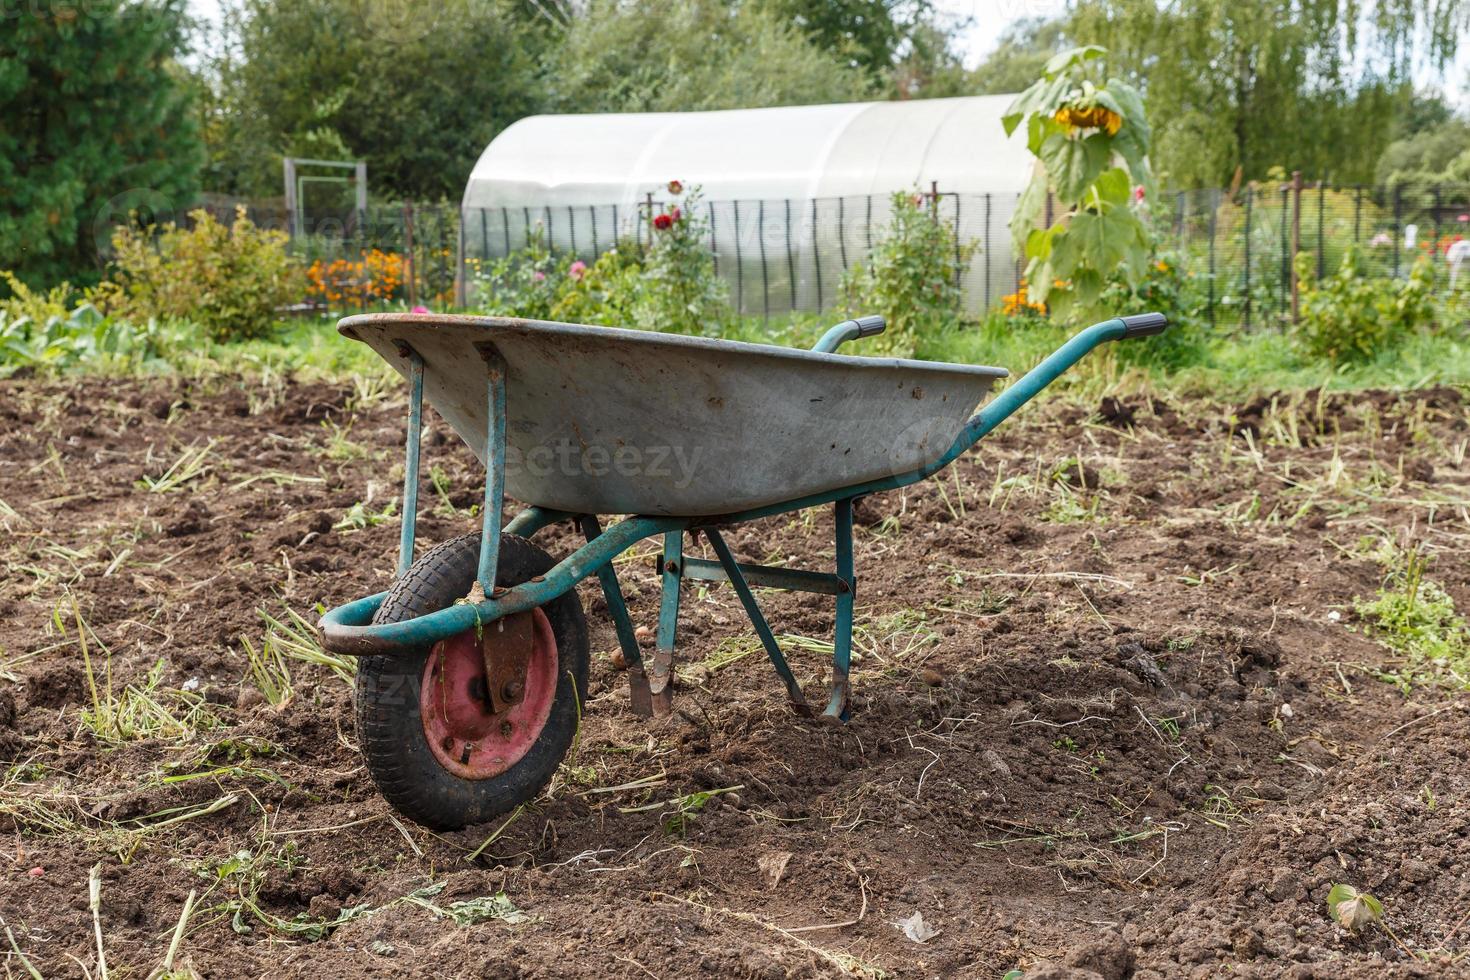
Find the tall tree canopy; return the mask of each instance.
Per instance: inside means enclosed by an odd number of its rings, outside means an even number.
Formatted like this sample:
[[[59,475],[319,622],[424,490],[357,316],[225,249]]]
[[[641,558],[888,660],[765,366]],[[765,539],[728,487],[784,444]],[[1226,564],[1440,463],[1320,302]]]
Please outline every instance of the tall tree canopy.
[[[91,0],[85,4],[16,4],[0,30],[0,264],[37,286],[68,277],[86,281],[99,275],[98,242],[106,243],[114,221],[126,220],[129,210],[171,211],[185,206],[194,199],[202,153],[196,123],[174,59],[183,43],[183,0]]]
[[[213,189],[252,194],[279,192],[281,155],[367,158],[373,186],[421,198],[458,197],[469,168],[492,136],[511,122],[539,108],[536,56],[545,48],[544,32],[533,30],[526,9],[508,0],[438,0],[430,5],[411,0],[247,0],[235,22],[236,40],[217,63],[218,102],[214,103],[208,129],[218,137],[212,161]]]
[[[1470,5],[1464,0],[1398,0],[1370,5],[1359,0],[1257,0],[1249,3],[1191,0],[1162,4],[1154,0],[1076,0],[1067,31],[1077,42],[1101,44],[1110,50],[1115,64],[1132,66],[1129,74],[1145,89],[1155,130],[1156,164],[1167,180],[1177,185],[1226,183],[1239,166],[1247,177],[1260,177],[1273,165],[1301,169],[1313,177],[1368,181],[1380,152],[1393,135],[1393,118],[1411,95],[1410,78],[1415,65],[1445,66],[1470,24]]]
[[[727,3],[723,0],[644,0],[631,5],[612,0],[592,0],[583,14],[572,17],[564,37],[551,53],[545,81],[554,109],[567,112],[696,110],[849,101],[872,96],[875,86],[867,72],[856,70],[837,53],[815,47],[793,22],[779,18],[769,6]]]

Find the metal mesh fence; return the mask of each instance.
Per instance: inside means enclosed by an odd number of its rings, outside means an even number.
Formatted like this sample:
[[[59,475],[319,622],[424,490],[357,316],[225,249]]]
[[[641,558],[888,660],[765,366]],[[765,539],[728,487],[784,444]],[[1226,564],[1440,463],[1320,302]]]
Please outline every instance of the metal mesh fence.
[[[1293,186],[1289,184],[1181,191],[1163,195],[1157,220],[1164,248],[1177,254],[1202,294],[1211,322],[1248,326],[1273,322],[1290,312],[1293,249],[1308,254],[1318,276],[1336,271],[1348,246],[1359,245],[1372,276],[1404,276],[1421,253],[1442,261],[1451,242],[1470,234],[1470,184],[1419,188]],[[552,250],[590,262],[610,247],[643,248],[649,242],[648,201],[635,206],[595,205],[460,209],[451,205],[397,205],[310,215],[292,241],[292,249],[309,261],[349,260],[373,249],[410,257],[406,284],[414,302],[475,304],[480,274],[493,262],[526,247],[538,235]],[[866,258],[887,229],[890,197],[883,194],[834,198],[711,201],[701,203],[708,246],[741,314],[764,316],[840,307],[844,280]],[[977,246],[959,276],[970,312],[986,311],[1018,288],[1023,266],[1013,255],[1008,225],[1019,195],[938,193],[930,202],[940,219],[954,224],[958,240]],[[252,206],[248,210],[258,224],[290,229],[284,209]]]

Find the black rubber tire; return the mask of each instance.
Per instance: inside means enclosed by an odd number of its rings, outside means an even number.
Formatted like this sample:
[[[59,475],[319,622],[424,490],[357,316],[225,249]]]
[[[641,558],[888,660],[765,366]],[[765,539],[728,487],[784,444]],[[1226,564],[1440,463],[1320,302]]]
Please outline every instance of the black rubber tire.
[[[419,693],[429,649],[405,655],[364,657],[359,662],[355,685],[356,729],[366,767],[383,796],[398,812],[433,829],[452,830],[492,819],[535,797],[554,773],[575,739],[586,689],[589,645],[584,612],[574,590],[540,607],[551,623],[558,647],[558,683],[551,711],[540,737],[524,758],[498,777],[470,780],[445,770],[429,748],[421,722]],[[372,623],[398,622],[445,608],[467,595],[475,579],[479,560],[479,532],[443,542],[422,556],[394,583]],[[511,587],[548,572],[555,563],[550,555],[522,537],[502,535],[497,574],[498,586]]]

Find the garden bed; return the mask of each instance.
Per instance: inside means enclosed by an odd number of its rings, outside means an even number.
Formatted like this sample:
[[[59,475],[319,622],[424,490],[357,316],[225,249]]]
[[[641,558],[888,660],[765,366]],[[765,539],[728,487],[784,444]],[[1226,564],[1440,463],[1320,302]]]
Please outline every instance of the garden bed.
[[[596,583],[582,588],[595,656],[581,741],[547,794],[506,822],[438,836],[392,817],[354,752],[349,683],[317,659],[309,633],[290,617],[386,588],[396,555],[403,396],[375,385],[297,385],[272,374],[265,382],[0,382],[0,519],[7,586],[0,598],[0,758],[12,760],[0,797],[6,856],[0,894],[12,974],[23,956],[47,977],[97,971],[97,928],[113,975],[145,975],[164,960],[190,891],[198,894],[173,960],[206,976],[962,976],[1091,977],[1444,975],[1470,951],[1470,702],[1447,668],[1409,662],[1368,635],[1354,602],[1375,596],[1410,527],[1435,581],[1470,609],[1466,399],[1456,389],[1285,396],[1230,407],[1136,397],[1081,404],[1053,400],[997,433],[942,478],[860,503],[854,721],[840,730],[793,718],[728,586],[687,592],[677,714],[647,723],[630,713]],[[440,541],[475,526],[476,464],[437,417],[426,442],[421,541]],[[820,702],[833,611],[824,599],[766,593],[761,598],[812,699]],[[831,516],[773,518],[729,533],[746,561],[831,558]],[[1339,881],[1381,899],[1387,923],[1352,935],[1329,919],[1325,895]],[[655,623],[657,592],[650,542],[621,568],[635,623]],[[290,682],[252,683],[246,644],[279,652]],[[933,935],[920,945],[898,926],[918,912]],[[559,526],[543,533],[551,551],[564,554],[575,539]],[[96,864],[100,890],[94,924],[88,875]]]

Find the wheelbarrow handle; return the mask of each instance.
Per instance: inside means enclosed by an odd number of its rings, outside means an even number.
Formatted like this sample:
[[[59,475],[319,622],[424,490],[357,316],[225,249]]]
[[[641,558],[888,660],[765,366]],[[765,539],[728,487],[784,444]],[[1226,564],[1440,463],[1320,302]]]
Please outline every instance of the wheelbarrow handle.
[[[1123,339],[1156,335],[1164,332],[1168,325],[1167,317],[1163,313],[1153,312],[1120,317],[1125,329]]]
[[[835,351],[839,345],[850,340],[882,334],[886,327],[886,322],[883,316],[871,315],[844,321],[830,328],[813,347],[812,351],[828,353]]]
[[[972,446],[1098,346],[1109,341],[1156,335],[1163,332],[1168,324],[1166,315],[1155,312],[1116,318],[1098,323],[1081,330],[1034,368],[1010,385],[971,418],[935,469],[948,464]]]

